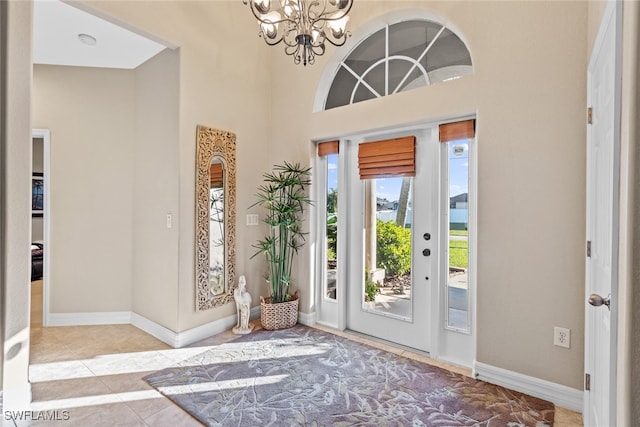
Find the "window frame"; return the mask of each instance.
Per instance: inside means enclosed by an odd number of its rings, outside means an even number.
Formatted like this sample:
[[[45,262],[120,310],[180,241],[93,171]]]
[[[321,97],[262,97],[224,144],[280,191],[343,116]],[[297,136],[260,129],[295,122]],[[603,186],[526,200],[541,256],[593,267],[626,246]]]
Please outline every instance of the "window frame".
[[[464,46],[469,57],[471,64],[463,67],[470,67],[470,72],[457,77],[458,78],[474,73],[473,67],[474,61],[466,40],[456,28],[444,20],[422,10],[418,10],[415,14],[393,14],[387,19],[381,21],[376,25],[372,24],[364,26],[363,35],[357,38],[353,37],[345,45],[343,49],[336,52],[325,69],[314,104],[314,111],[322,111],[361,102],[359,101],[354,102],[354,98],[360,87],[364,86],[373,97],[361,100],[374,99],[397,93],[402,88],[408,86],[405,81],[415,70],[419,68],[427,86],[432,83],[429,73],[421,63],[428,51],[437,43],[444,32],[448,32],[457,37]],[[418,58],[395,54],[391,55],[389,50],[390,40],[390,27],[405,22],[416,22],[419,21],[429,22],[440,27],[437,33],[425,48]],[[377,59],[363,71],[359,73],[351,68],[347,62],[356,49],[380,31],[384,31],[384,57]],[[333,84],[341,69],[352,76],[355,80],[348,103],[333,106],[329,108],[326,107]],[[409,61],[413,65],[394,89],[390,87],[389,63],[395,60]],[[384,63],[385,70],[384,93],[380,93],[366,81],[366,77],[372,70]],[[463,66],[458,64],[450,64],[431,71]],[[347,50],[347,55],[335,56]],[[447,78],[441,82],[447,82]]]

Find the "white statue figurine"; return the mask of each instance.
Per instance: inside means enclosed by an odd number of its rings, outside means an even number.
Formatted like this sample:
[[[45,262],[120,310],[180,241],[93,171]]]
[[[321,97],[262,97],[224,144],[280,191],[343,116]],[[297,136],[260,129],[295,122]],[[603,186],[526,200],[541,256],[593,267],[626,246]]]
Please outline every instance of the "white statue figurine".
[[[238,334],[247,334],[251,332],[253,328],[249,323],[251,304],[252,299],[250,294],[246,291],[246,280],[244,275],[239,277],[238,286],[234,291],[234,298],[236,303],[237,313],[237,324],[232,330],[233,333]]]

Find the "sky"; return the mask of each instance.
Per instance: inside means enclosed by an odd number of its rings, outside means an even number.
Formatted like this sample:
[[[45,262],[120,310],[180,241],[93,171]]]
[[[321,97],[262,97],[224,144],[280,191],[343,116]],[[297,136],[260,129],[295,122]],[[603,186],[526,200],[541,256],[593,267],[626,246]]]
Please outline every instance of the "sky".
[[[459,141],[450,143],[449,151],[450,183],[450,196],[454,196],[468,192],[468,142]],[[399,196],[402,178],[384,178],[376,180],[376,193],[378,198],[385,198],[390,201],[396,201]],[[332,155],[328,157],[328,188],[337,188],[337,155]],[[458,147],[458,153],[454,153],[454,147]]]

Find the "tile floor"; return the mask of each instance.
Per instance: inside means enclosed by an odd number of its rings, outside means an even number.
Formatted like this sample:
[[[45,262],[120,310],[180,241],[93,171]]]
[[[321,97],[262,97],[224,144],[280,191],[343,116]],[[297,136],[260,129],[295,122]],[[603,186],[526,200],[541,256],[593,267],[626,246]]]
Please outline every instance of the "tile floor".
[[[86,326],[42,328],[41,315],[42,300],[41,293],[41,282],[33,282],[32,288],[31,360],[30,373],[33,398],[32,411],[57,411],[58,418],[69,418],[57,421],[38,421],[25,424],[41,426],[58,425],[66,427],[77,426],[201,426],[196,420],[148,385],[142,378],[149,373],[172,366],[194,354],[206,351],[208,347],[222,344],[238,337],[229,331],[210,337],[183,349],[174,349],[131,325]],[[429,363],[435,364],[468,375],[470,371],[435,362],[427,357],[373,342],[361,337],[329,330],[335,333]],[[565,427],[583,426],[580,414],[557,407],[555,425]]]

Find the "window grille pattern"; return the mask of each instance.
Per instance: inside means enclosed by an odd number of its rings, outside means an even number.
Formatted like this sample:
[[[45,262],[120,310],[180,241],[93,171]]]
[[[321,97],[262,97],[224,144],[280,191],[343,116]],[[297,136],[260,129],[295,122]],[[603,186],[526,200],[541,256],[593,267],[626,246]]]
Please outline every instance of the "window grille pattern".
[[[470,54],[464,42],[452,31],[441,24],[427,20],[411,20],[388,25],[372,34],[357,45],[340,64],[330,87],[325,103],[325,109],[329,109],[384,96],[462,77],[473,72]]]

